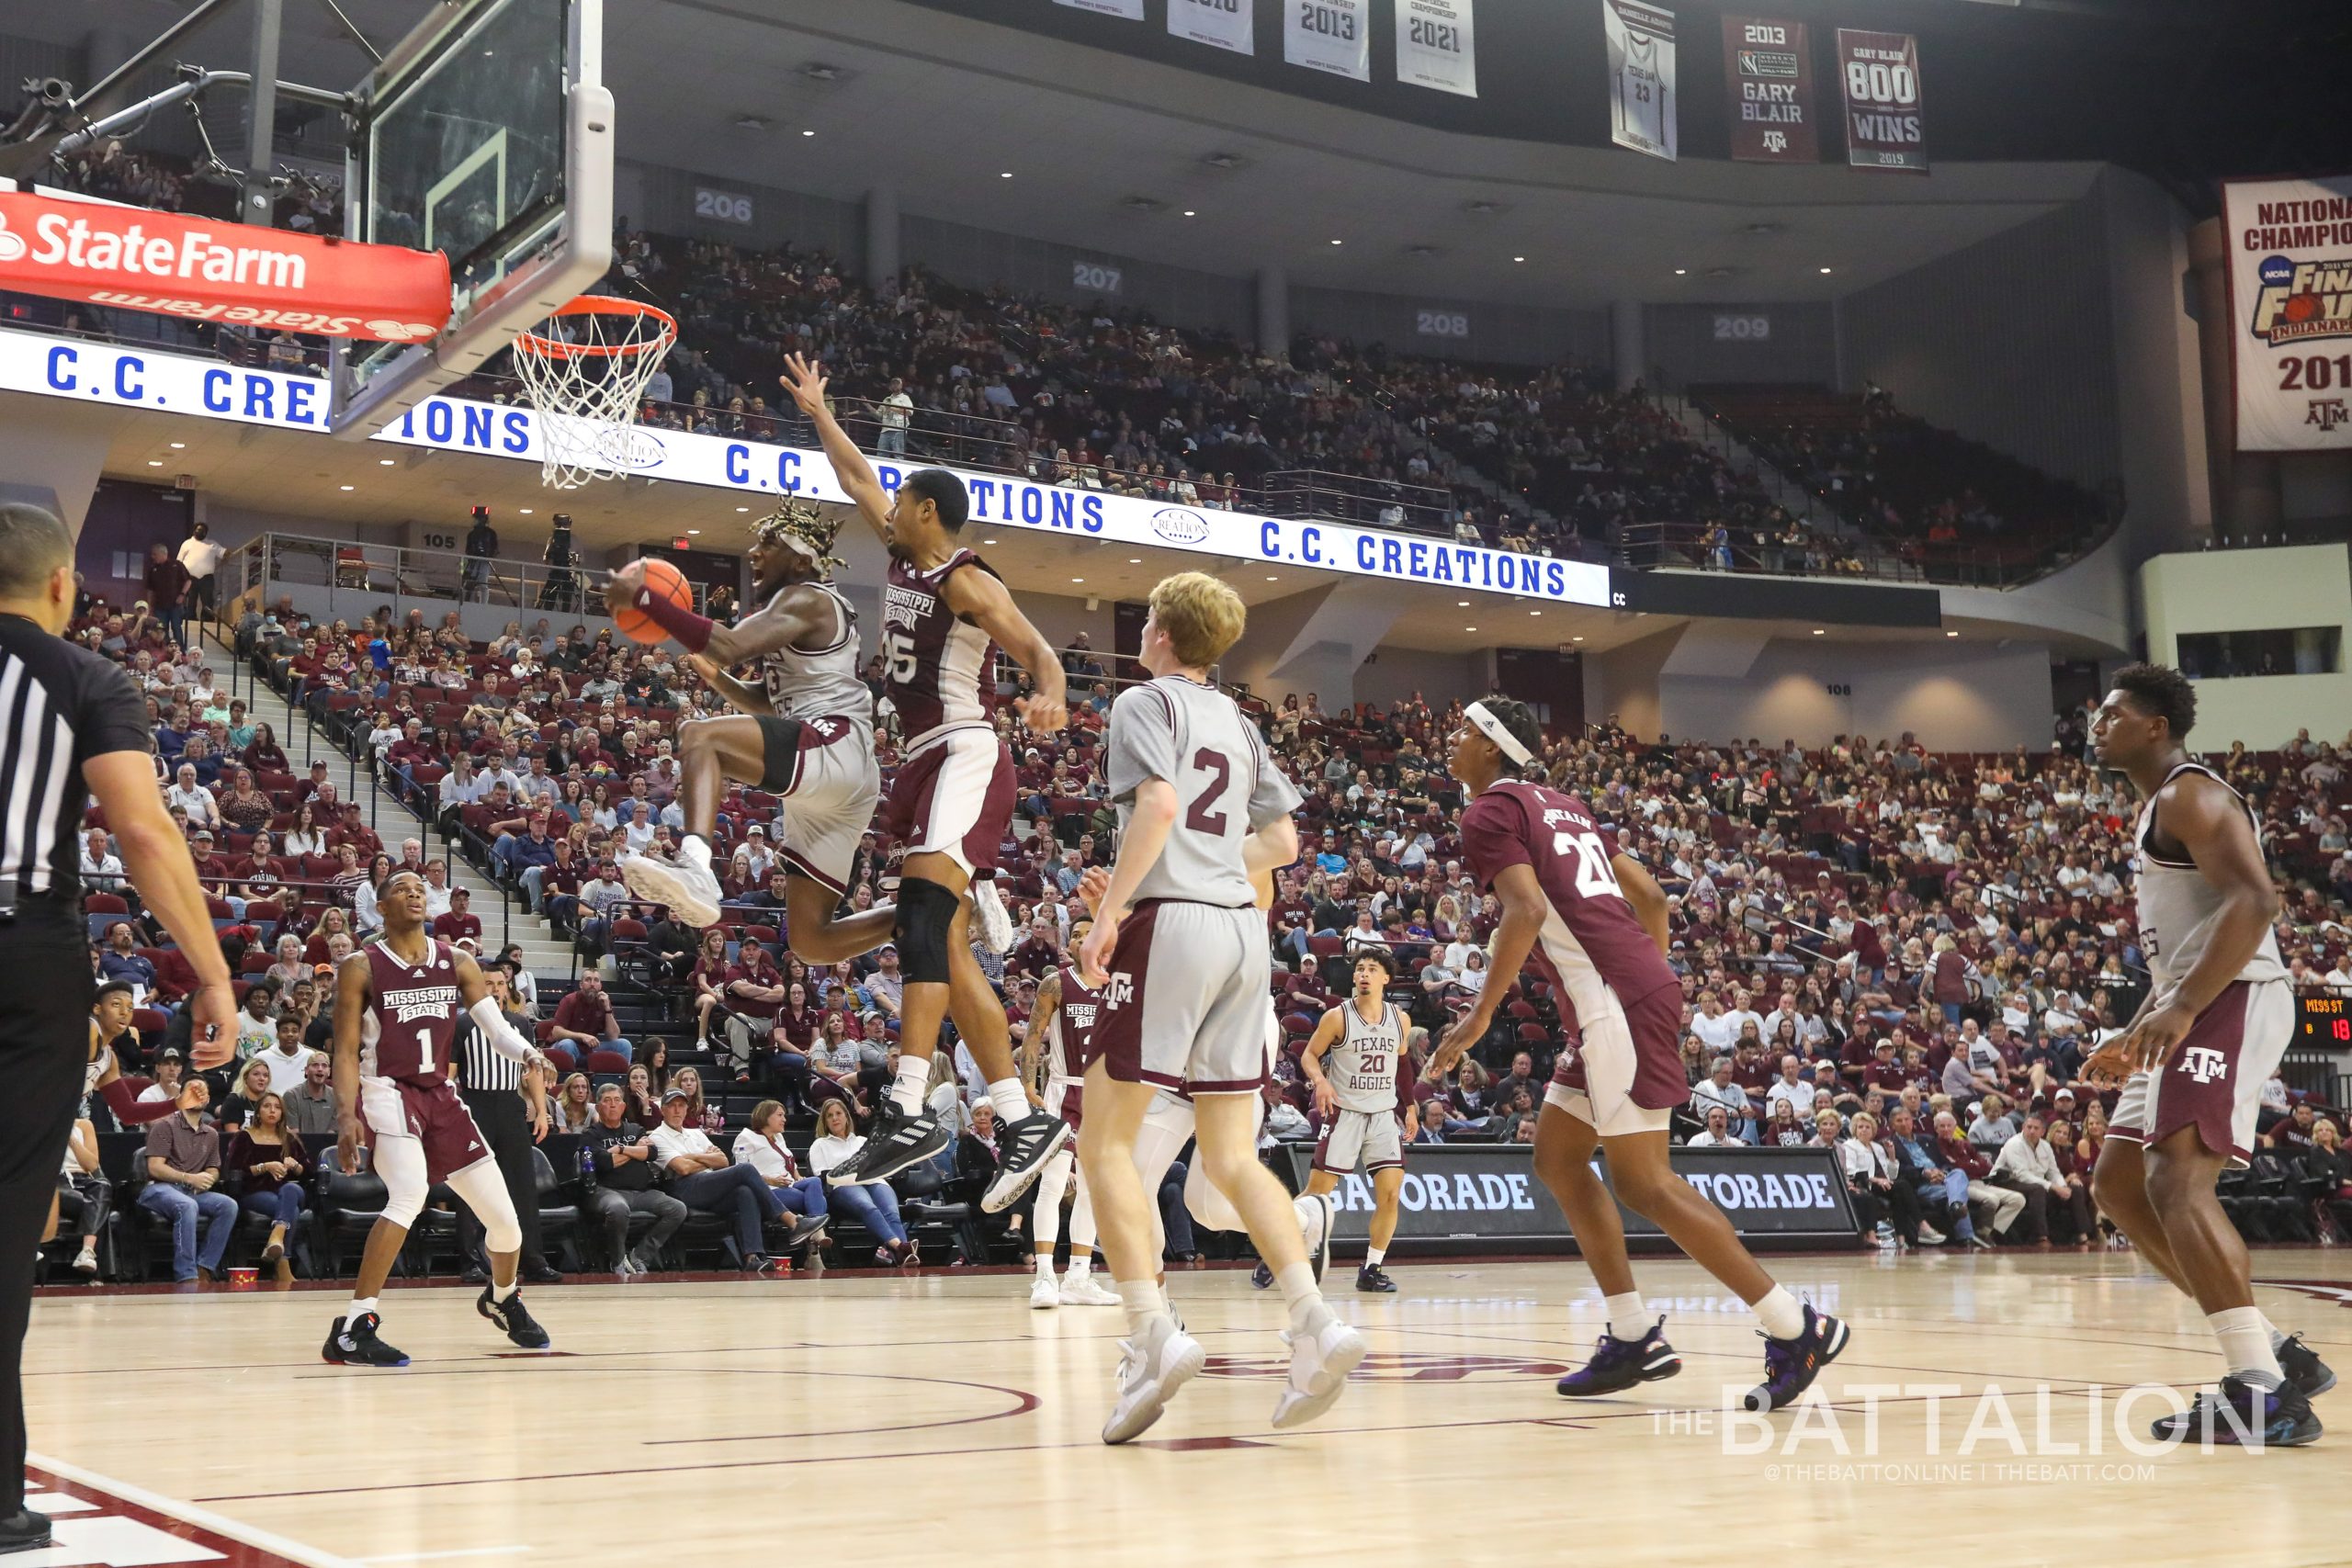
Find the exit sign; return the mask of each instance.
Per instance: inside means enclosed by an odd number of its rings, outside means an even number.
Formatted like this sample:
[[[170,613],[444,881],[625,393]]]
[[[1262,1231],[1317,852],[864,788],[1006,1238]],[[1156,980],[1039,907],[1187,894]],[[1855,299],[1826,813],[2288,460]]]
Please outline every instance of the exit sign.
[[[688,550],[693,547],[689,538],[684,536],[673,536],[672,543],[672,548],[681,551]]]

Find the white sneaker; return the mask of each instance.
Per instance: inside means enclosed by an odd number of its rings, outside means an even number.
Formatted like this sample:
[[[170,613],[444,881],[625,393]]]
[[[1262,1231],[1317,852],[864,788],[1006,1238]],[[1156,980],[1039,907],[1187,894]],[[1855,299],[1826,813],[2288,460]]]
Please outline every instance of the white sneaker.
[[[707,866],[683,860],[658,859],[645,854],[624,854],[617,867],[629,891],[639,899],[666,906],[680,922],[697,930],[718,924],[723,893],[717,877]]]
[[[1083,1274],[1071,1274],[1065,1277],[1059,1287],[1059,1301],[1063,1305],[1115,1306],[1122,1304],[1122,1297],[1115,1292],[1106,1290],[1091,1271]]]
[[[969,887],[969,896],[981,925],[983,940],[993,952],[1003,954],[1013,947],[1014,929],[1010,914],[1005,908],[993,879],[973,881]]]
[[[1348,1374],[1367,1354],[1367,1345],[1350,1325],[1332,1315],[1319,1330],[1304,1333],[1285,1331],[1281,1337],[1292,1348],[1292,1362],[1287,1384],[1278,1402],[1271,1423],[1277,1428],[1287,1428],[1312,1421],[1326,1412],[1342,1392]]]
[[[1102,1433],[1103,1443],[1115,1445],[1132,1440],[1159,1420],[1168,1400],[1205,1365],[1205,1350],[1176,1325],[1172,1318],[1164,1315],[1153,1318],[1139,1337],[1119,1342],[1122,1355],[1118,1371],[1119,1396]]]
[[[78,1271],[87,1275],[94,1275],[97,1272],[99,1266],[97,1258],[94,1249],[86,1248],[77,1254],[72,1266]]]
[[[1925,1246],[1941,1246],[1949,1239],[1946,1235],[1923,1223],[1919,1229],[1919,1243]]]
[[[1062,1299],[1061,1287],[1052,1272],[1043,1272],[1035,1278],[1029,1294],[1029,1304],[1032,1310],[1050,1310],[1057,1306]]]
[[[1294,1208],[1316,1282],[1320,1285],[1329,1262],[1333,1209],[1329,1195],[1302,1195],[1294,1201]]]

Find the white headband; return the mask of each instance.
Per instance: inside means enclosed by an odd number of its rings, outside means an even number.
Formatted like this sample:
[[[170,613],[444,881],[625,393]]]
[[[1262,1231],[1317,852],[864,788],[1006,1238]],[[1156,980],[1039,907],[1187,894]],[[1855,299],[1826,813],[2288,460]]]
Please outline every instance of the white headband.
[[[1533,755],[1481,701],[1471,704],[1465,710],[1465,716],[1515,764],[1524,767],[1533,760]]]

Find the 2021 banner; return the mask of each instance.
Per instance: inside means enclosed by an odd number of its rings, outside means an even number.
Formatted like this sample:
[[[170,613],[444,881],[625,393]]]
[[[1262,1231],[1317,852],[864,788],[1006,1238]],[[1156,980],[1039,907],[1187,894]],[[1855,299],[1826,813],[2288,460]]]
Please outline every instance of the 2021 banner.
[[[1722,17],[1732,157],[1737,161],[1811,164],[1818,161],[1818,135],[1810,50],[1805,24],[1798,20],[1728,16]]]
[[[1474,0],[1396,0],[1395,15],[1397,77],[1401,83],[1474,97],[1477,96],[1476,66]]]
[[[2330,178],[2225,182],[2222,195],[2225,271],[2229,286],[2238,450],[2352,450],[2352,175]]]

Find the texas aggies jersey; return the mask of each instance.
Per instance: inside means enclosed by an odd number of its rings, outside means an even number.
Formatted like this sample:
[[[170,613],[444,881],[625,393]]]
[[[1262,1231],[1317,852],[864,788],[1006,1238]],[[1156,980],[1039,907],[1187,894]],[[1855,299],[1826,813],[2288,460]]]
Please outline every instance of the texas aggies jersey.
[[[430,942],[427,958],[420,964],[412,964],[392,952],[381,938],[364,949],[369,964],[371,997],[361,1020],[361,1075],[430,1086],[446,1080],[459,1014],[460,999],[451,947],[439,941]]]
[[[887,673],[887,695],[899,716],[909,750],[949,728],[989,722],[989,706],[982,694],[982,683],[989,672],[991,639],[984,630],[961,619],[948,604],[944,592],[952,574],[968,567],[997,575],[969,548],[960,548],[946,560],[927,570],[920,570],[894,556],[889,559],[882,640]]]
[[[2157,855],[2148,843],[2156,808],[2154,793],[2140,810],[2132,839],[2140,860],[2136,886],[2137,923],[2143,949],[2152,977],[2160,989],[2186,976],[2202,955],[2225,900],[2221,889],[2189,861],[2166,859]],[[2255,954],[2232,979],[2252,983],[2279,980],[2286,976],[2274,929],[2267,930]],[[2189,772],[2202,774],[2229,788],[2218,774],[2201,764],[2185,761],[2166,774],[2165,784]],[[2250,807],[2232,791],[2232,795],[2246,812],[2260,845],[2260,824]]]
[[[1099,1006],[1099,993],[1084,985],[1074,967],[1059,967],[1060,999],[1047,1028],[1046,1058],[1049,1083],[1074,1083],[1081,1079],[1094,1057],[1093,1038]]]
[[[836,637],[819,647],[807,648],[792,645],[762,656],[762,678],[766,696],[777,716],[809,720],[835,716],[871,730],[873,698],[859,673],[860,644],[854,610],[832,583],[809,583],[833,602],[838,618]],[[801,584],[793,584],[778,591],[777,597]]]
[[[1326,1051],[1322,1067],[1340,1109],[1369,1113],[1396,1111],[1407,1028],[1403,1015],[1395,1005],[1384,1003],[1376,1020],[1367,1023],[1353,998],[1340,1006],[1344,1026],[1340,1039]]]
[[[1666,86],[1658,66],[1657,39],[1645,34],[1628,34],[1623,61],[1617,73],[1619,125],[1627,134],[1649,147],[1663,150],[1666,146]]]
[[[1579,1016],[1606,1014],[1602,987],[1612,989],[1623,1009],[1678,981],[1622,892],[1611,863],[1618,846],[1584,801],[1529,781],[1503,777],[1487,787],[1470,805],[1460,822],[1464,856],[1481,888],[1491,889],[1498,875],[1513,863],[1532,868],[1551,908],[1530,956],[1550,983],[1567,996]]]

